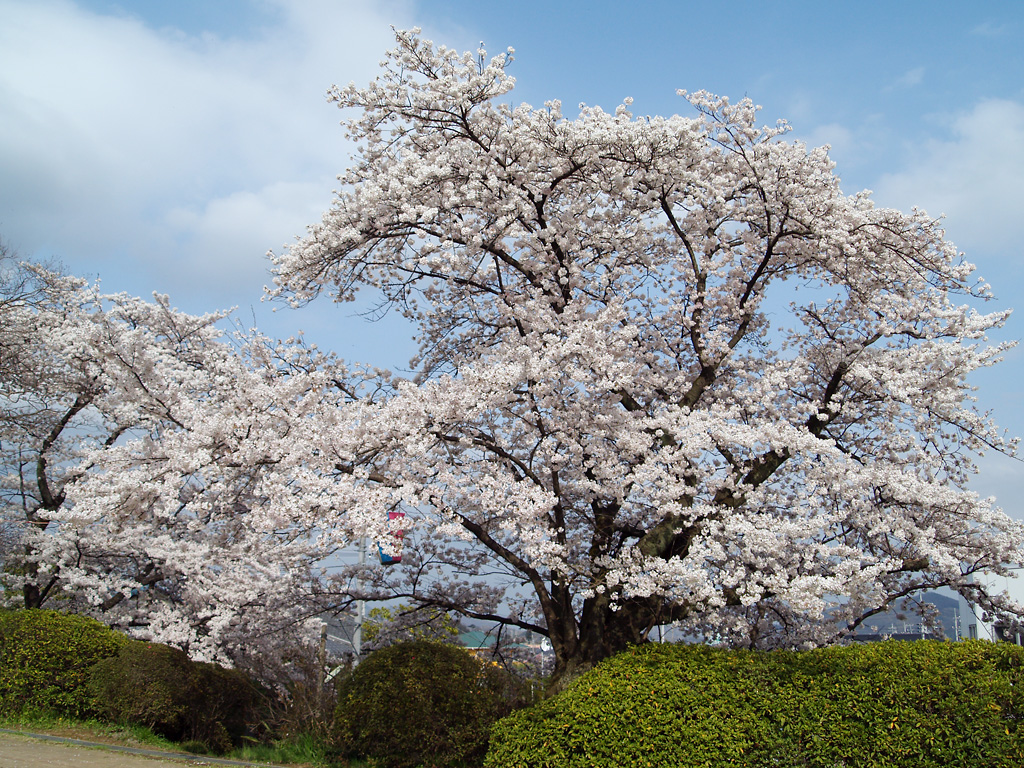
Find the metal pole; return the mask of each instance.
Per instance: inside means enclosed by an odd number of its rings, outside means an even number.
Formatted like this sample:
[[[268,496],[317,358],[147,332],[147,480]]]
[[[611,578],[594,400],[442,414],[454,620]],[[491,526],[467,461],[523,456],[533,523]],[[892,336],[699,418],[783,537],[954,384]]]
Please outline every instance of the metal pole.
[[[353,666],[357,665],[361,655],[362,637],[362,629],[365,617],[365,602],[359,599],[356,604],[357,608],[356,624],[353,636],[353,649],[355,654],[355,658]],[[366,538],[361,536],[359,548],[359,565],[364,567],[366,560]],[[359,583],[361,589],[363,582],[362,575],[360,575]]]
[[[325,679],[326,665],[327,622],[322,622],[318,652],[317,689],[317,701],[319,705],[323,700],[323,691]]]

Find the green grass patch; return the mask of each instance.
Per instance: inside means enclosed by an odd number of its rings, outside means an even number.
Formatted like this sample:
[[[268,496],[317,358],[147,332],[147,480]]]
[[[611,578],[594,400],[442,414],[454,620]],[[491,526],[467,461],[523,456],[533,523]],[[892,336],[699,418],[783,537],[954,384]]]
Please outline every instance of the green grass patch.
[[[195,754],[208,754],[208,750],[199,742],[175,742],[158,735],[145,726],[134,724],[116,724],[93,719],[76,719],[48,713],[20,713],[0,718],[0,728],[10,730],[58,736],[115,745],[176,752],[189,752]],[[237,760],[319,768],[364,768],[367,764],[362,761],[333,762],[323,741],[307,734],[300,734],[294,737],[269,743],[254,742],[234,748],[220,757]]]
[[[255,743],[243,745],[229,752],[226,756],[230,759],[283,764],[305,764],[319,767],[337,765],[330,760],[328,750],[322,741],[308,734],[301,734],[293,738],[277,741],[269,744]]]
[[[181,751],[181,746],[156,734],[145,726],[134,724],[118,724],[92,719],[76,719],[48,713],[29,712],[0,717],[0,728],[22,731],[29,733],[38,733],[127,746],[173,751]]]

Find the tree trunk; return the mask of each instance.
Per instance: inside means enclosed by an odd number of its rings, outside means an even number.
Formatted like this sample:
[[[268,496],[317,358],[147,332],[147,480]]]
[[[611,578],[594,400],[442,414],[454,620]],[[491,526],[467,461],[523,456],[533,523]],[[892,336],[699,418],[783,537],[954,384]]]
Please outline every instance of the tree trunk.
[[[42,606],[42,597],[39,588],[33,583],[26,582],[23,587],[24,608],[28,609],[39,608]]]
[[[45,592],[39,587],[38,580],[38,569],[37,565],[29,560],[24,567],[25,571],[22,591],[25,609],[36,609],[41,608],[45,599]],[[25,553],[31,557],[32,552],[30,550]]]
[[[613,612],[607,595],[599,595],[585,601],[579,620],[577,632],[570,638],[551,638],[555,654],[555,668],[548,687],[548,694],[553,695],[563,690],[575,679],[591,669],[603,660],[622,652],[633,646],[646,643],[648,634],[657,623],[659,602],[648,599],[627,601],[618,605],[618,609]]]

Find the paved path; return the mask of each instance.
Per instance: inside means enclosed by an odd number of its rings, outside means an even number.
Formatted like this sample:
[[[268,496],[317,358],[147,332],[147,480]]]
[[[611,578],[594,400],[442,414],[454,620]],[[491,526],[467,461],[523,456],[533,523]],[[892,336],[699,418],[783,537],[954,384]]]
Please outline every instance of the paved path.
[[[107,745],[67,738],[23,733],[0,729],[0,768],[180,768],[203,765],[250,766],[268,768],[268,764],[235,761],[154,750]]]

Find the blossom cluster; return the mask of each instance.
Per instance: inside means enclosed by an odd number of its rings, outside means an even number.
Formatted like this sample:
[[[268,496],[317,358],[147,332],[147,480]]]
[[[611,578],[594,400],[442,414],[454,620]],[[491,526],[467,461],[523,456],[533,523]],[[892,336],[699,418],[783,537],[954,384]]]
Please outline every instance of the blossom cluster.
[[[299,305],[326,291],[345,301],[366,290],[416,324],[420,346],[415,377],[371,405],[349,410],[323,450],[336,453],[355,504],[337,515],[371,522],[400,507],[413,531],[408,566],[378,575],[379,592],[540,631],[550,637],[562,666],[599,657],[667,622],[722,642],[775,647],[839,640],[880,607],[923,590],[946,585],[990,611],[1017,615],[1022,608],[972,578],[1021,563],[1022,526],[967,489],[975,455],[1016,448],[973,404],[967,378],[1005,351],[985,341],[1007,314],[976,311],[988,292],[931,216],[876,207],[868,194],[844,195],[826,149],[786,140],[787,124],[761,125],[753,102],[681,91],[695,116],[635,117],[628,100],[612,113],[587,105],[571,120],[557,103],[511,106],[510,54],[489,60],[435,46],[415,32],[402,32],[373,84],[332,90],[360,149],[323,221],[276,259],[275,293]]]

